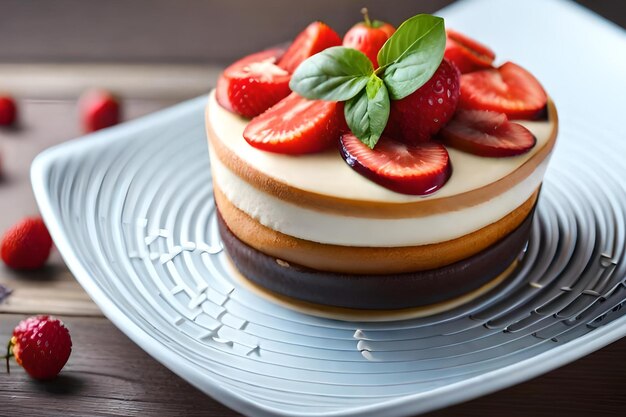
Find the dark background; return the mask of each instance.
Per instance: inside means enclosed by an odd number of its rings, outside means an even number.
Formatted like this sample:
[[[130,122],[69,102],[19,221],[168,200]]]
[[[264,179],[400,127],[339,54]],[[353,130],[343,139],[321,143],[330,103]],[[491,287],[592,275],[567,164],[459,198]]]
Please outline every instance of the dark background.
[[[367,5],[373,18],[388,21],[397,25],[407,17],[419,12],[431,13],[453,2],[448,0],[188,0],[0,0],[0,62],[113,62],[210,63],[225,64],[240,56],[267,46],[289,40],[312,20],[322,19],[341,34],[360,19],[360,8]],[[621,0],[577,1],[622,26],[626,26],[626,1]]]

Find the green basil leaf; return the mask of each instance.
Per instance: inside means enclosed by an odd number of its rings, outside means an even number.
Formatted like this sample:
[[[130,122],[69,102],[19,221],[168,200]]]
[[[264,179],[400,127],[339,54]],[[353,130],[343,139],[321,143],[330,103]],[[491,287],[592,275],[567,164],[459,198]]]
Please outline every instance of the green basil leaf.
[[[367,83],[365,90],[363,90],[356,96],[346,102],[344,110],[346,121],[350,129],[364,144],[373,149],[381,136],[388,120],[390,109],[390,102],[388,92],[382,80],[373,73]]]
[[[290,88],[301,96],[310,99],[318,99],[330,101],[345,101],[357,95],[366,85],[370,76],[374,70],[371,61],[361,52],[351,48],[341,47],[331,47],[307,59],[300,64],[292,76],[290,83]]]
[[[417,50],[422,47],[424,42],[430,42],[435,38],[443,36],[445,42],[445,35],[444,22],[443,18],[426,14],[419,14],[407,20],[401,24],[395,32],[385,43],[379,52],[377,58],[380,67],[388,65]]]
[[[440,64],[443,58],[443,53],[445,46],[445,39],[443,46],[440,50],[424,49],[407,56],[386,68],[383,77],[384,81],[388,87],[391,98],[395,100],[399,100],[413,93],[428,81],[436,71]]]
[[[398,100],[410,95],[430,79],[442,61],[444,53],[446,39],[444,23],[443,19],[435,16],[421,14],[405,21],[383,46],[378,55],[378,61],[381,68],[378,72],[383,72],[382,77],[388,89],[391,99]]]

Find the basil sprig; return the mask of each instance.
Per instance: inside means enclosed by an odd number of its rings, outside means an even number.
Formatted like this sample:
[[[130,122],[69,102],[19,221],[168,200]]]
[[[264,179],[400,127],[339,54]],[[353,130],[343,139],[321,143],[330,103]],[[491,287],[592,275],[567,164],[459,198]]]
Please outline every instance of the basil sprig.
[[[291,89],[305,98],[332,101],[345,101],[345,116],[348,126],[357,137],[370,148],[374,148],[387,123],[390,110],[390,100],[399,100],[413,93],[430,79],[443,59],[446,38],[443,18],[421,14],[406,20],[387,41],[380,50],[377,59],[380,68],[375,70],[370,60],[361,52],[352,48],[340,47],[329,48],[305,60],[295,71],[290,82]]]
[[[331,101],[345,101],[357,95],[366,85],[371,75],[374,71],[371,61],[361,52],[355,49],[342,47],[332,47],[310,57],[299,66],[293,75],[290,84],[292,90],[307,98]]]
[[[347,101],[344,108],[345,118],[348,125],[353,133],[364,143],[370,148],[374,148],[386,125],[389,116],[390,108],[390,101],[388,92],[383,80],[373,73],[367,82],[366,88],[362,90],[354,97]]]

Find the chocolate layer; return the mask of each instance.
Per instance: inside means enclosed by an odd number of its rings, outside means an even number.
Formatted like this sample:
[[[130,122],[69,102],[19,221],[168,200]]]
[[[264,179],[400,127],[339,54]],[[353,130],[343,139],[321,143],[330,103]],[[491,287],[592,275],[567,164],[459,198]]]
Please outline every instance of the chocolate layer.
[[[532,212],[514,231],[493,245],[473,256],[445,267],[421,272],[381,275],[342,274],[325,272],[288,263],[265,254],[247,245],[235,236],[225,223],[218,210],[218,225],[224,246],[237,268],[246,278],[271,291],[290,297],[314,303],[339,307],[374,310],[407,308],[428,305],[454,298],[479,288],[499,275],[515,260],[524,248],[528,240],[533,216]]]

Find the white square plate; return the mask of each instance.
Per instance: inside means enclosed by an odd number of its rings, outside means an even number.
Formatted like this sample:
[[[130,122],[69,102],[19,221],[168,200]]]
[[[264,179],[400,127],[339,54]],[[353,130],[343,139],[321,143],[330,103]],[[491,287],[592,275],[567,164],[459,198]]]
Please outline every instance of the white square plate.
[[[448,24],[490,45],[501,56],[520,63],[538,76],[559,107],[561,118],[560,140],[545,181],[527,252],[513,278],[469,304],[432,317],[387,323],[352,323],[312,317],[270,303],[241,287],[230,275],[217,233],[203,117],[206,96],[46,151],[37,158],[32,167],[33,185],[43,216],[69,268],[109,319],[146,351],[177,374],[216,399],[241,412],[256,415],[361,416],[399,416],[428,411],[491,392],[546,372],[598,349],[626,334],[623,304],[626,297],[624,253],[626,213],[626,147],[624,125],[618,112],[623,111],[625,61],[626,39],[623,31],[572,3],[560,1],[463,1],[441,11]]]

